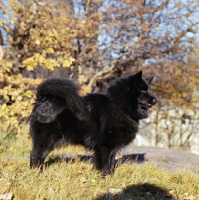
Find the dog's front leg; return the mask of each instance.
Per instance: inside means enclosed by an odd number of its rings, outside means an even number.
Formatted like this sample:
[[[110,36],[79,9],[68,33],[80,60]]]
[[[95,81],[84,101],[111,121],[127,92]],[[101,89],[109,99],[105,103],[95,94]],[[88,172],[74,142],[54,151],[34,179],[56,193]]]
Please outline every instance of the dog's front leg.
[[[33,146],[33,148],[30,154],[30,166],[31,170],[33,168],[38,168],[42,169],[44,164],[44,161],[46,157],[53,149],[53,145],[51,145],[51,146],[47,143],[45,143],[41,141],[37,141],[37,143],[35,142]],[[45,141],[47,142],[47,140]]]
[[[33,168],[42,168],[44,161],[45,157],[42,157],[41,153],[42,155],[41,151],[36,150],[38,149],[33,149],[30,154],[30,166],[31,170]]]
[[[63,139],[63,133],[60,124],[56,121],[49,123],[42,123],[32,120],[31,123],[31,128],[30,130],[32,138],[33,146],[32,150],[30,154],[30,168],[34,168],[38,167],[42,168],[45,159],[48,154],[57,147]]]
[[[108,148],[108,147],[103,146],[103,147],[96,148],[94,154],[94,164],[97,169],[101,171],[103,175],[106,175],[113,174],[115,165],[115,159],[116,151],[113,150]]]

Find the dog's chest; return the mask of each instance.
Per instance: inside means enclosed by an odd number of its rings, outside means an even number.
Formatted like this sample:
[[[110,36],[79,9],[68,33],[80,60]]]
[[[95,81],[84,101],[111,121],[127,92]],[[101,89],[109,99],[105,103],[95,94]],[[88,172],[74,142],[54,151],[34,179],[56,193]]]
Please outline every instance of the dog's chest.
[[[111,141],[118,147],[122,147],[129,144],[133,139],[135,139],[136,134],[138,131],[139,126],[138,122],[135,121],[130,118],[125,117],[123,118],[122,116],[117,119],[116,118],[113,120],[109,120],[110,124],[109,128],[106,133]]]

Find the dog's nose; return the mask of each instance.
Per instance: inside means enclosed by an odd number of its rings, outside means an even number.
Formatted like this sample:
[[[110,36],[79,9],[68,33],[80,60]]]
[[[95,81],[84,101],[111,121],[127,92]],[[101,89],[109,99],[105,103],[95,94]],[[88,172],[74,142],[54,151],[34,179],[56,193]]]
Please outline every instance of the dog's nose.
[[[157,103],[157,99],[155,98],[154,97],[152,101],[153,105]]]

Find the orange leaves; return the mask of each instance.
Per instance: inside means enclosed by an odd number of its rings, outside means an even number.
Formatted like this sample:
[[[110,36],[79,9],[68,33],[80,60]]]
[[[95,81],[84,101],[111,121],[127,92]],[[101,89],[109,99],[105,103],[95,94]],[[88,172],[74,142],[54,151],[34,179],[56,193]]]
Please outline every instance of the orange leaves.
[[[149,25],[143,24],[142,26],[142,30],[145,31],[150,31],[151,29]]]

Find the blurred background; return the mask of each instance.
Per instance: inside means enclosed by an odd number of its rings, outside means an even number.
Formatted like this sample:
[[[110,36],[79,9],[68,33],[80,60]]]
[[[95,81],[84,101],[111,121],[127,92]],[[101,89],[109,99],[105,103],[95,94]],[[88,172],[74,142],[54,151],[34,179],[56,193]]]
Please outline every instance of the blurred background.
[[[142,69],[144,77],[155,75],[150,92],[159,99],[158,104],[150,110],[150,118],[141,122],[141,129],[133,145],[156,146],[184,150],[199,154],[199,0],[193,0],[34,0],[0,0],[0,27],[4,40],[4,58],[0,63],[0,130],[1,138],[17,137],[23,134],[28,137],[29,129],[29,116],[34,102],[37,85],[44,79],[50,77],[63,77],[73,79],[83,87],[81,93],[84,95],[90,92],[103,92],[112,81],[118,77],[135,73]]]

